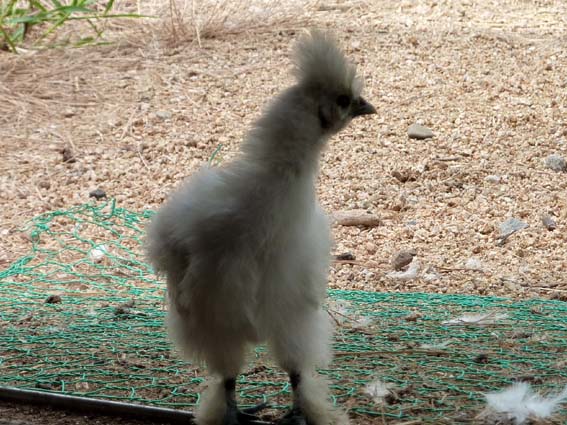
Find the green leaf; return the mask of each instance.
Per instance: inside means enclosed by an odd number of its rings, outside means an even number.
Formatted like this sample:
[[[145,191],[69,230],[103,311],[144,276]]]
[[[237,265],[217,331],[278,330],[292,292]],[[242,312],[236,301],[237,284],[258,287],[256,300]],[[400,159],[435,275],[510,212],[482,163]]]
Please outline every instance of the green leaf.
[[[9,18],[5,20],[6,23],[10,25],[14,25],[22,23],[32,24],[36,24],[44,22],[47,20],[45,15],[41,14],[43,15],[37,14],[39,15],[31,15],[12,18]]]
[[[96,38],[91,36],[89,37],[84,37],[74,44],[75,47],[81,47],[88,44],[92,44],[96,39]]]
[[[105,15],[112,9],[115,0],[110,0],[107,4],[104,10],[103,15]]]
[[[33,8],[36,8],[42,11],[43,12],[48,12],[48,10],[40,1],[36,0],[29,0],[30,6],[30,7],[28,10],[28,12],[33,10]]]
[[[69,14],[78,13],[96,13],[96,11],[95,10],[80,6],[64,6],[62,7],[54,10],[53,12],[60,13],[65,13]]]
[[[3,35],[6,42],[12,51],[12,52],[17,53],[16,47],[14,41],[10,36],[11,35],[7,33],[1,25],[0,26],[0,34],[2,34]]]

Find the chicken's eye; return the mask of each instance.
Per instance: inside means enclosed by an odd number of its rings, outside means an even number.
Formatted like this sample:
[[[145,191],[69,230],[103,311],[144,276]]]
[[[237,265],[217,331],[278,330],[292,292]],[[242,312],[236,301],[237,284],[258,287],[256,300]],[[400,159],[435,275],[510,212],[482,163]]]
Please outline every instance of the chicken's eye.
[[[339,95],[336,100],[336,103],[339,107],[344,108],[348,107],[350,105],[351,101],[350,97],[347,95]]]

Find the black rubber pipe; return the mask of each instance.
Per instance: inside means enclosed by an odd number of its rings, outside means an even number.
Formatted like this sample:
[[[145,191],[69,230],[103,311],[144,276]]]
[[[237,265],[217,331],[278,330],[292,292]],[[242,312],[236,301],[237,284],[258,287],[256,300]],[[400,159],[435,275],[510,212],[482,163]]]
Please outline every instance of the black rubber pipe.
[[[48,406],[55,409],[75,412],[85,414],[109,416],[118,416],[126,418],[135,419],[160,423],[179,424],[187,425],[194,424],[194,418],[191,412],[166,408],[162,408],[112,401],[103,400],[53,393],[31,390],[26,390],[9,387],[0,387],[0,400],[21,404]]]
[[[55,409],[85,414],[109,416],[115,416],[151,422],[186,425],[195,425],[194,416],[191,412],[186,411],[120,402],[73,396],[62,394],[0,386],[0,400],[21,404],[48,406]],[[250,425],[273,425],[269,422],[260,421],[250,421]]]

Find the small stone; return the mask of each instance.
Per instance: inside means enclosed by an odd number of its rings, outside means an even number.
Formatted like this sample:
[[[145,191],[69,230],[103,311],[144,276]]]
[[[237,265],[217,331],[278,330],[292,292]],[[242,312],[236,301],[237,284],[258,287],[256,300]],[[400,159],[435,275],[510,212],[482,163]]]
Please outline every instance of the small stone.
[[[46,298],[45,303],[50,304],[54,304],[63,302],[62,301],[61,296],[57,295],[51,295]]]
[[[561,156],[557,154],[550,154],[545,160],[545,166],[550,169],[557,172],[567,172],[567,163],[565,159]]]
[[[157,117],[163,120],[168,120],[172,118],[172,113],[167,111],[157,111],[156,114]]]
[[[489,363],[489,357],[488,355],[484,353],[481,353],[476,356],[475,357],[473,360],[475,363],[485,364]]]
[[[408,135],[411,139],[415,139],[420,140],[431,138],[434,136],[433,132],[428,128],[423,126],[416,123],[417,124],[412,124],[408,129]]]
[[[478,230],[480,234],[487,235],[493,232],[494,231],[494,227],[492,224],[488,223],[484,223]]]
[[[39,389],[48,390],[53,390],[53,387],[51,385],[44,383],[39,382],[37,383],[36,383],[35,387]]]
[[[489,175],[485,177],[484,180],[489,183],[500,183],[502,179],[500,176],[496,175]]]
[[[552,231],[556,229],[557,225],[553,217],[548,214],[543,214],[541,218],[543,224],[547,230]]]
[[[356,226],[375,227],[381,225],[381,220],[377,215],[369,213],[367,210],[350,210],[348,211],[338,211],[333,214],[333,216],[337,224],[344,226]]]
[[[367,242],[365,245],[366,252],[371,255],[375,254],[377,250],[377,246],[372,242]]]
[[[50,181],[48,180],[41,180],[38,184],[39,187],[43,189],[49,190],[51,186]]]
[[[421,313],[417,312],[413,312],[408,315],[404,317],[404,320],[408,322],[415,322],[423,316]]]
[[[558,292],[555,292],[550,295],[550,299],[564,302],[567,302],[567,294],[562,293]]]
[[[131,309],[135,306],[135,301],[136,300],[132,299],[115,307],[114,312],[115,315],[128,315],[131,313]]]
[[[510,218],[504,222],[500,225],[501,237],[503,239],[508,237],[514,233],[530,226],[526,223],[516,218]]]
[[[74,163],[77,161],[75,156],[73,152],[70,147],[64,147],[61,151],[63,162],[68,163]]]
[[[97,200],[99,200],[107,197],[106,193],[101,189],[97,188],[89,193],[89,197],[93,197]]]
[[[66,109],[65,110],[63,113],[63,116],[67,118],[70,118],[76,115],[76,114],[74,110],[70,108]]]
[[[411,263],[413,259],[417,254],[417,253],[414,249],[406,251],[400,251],[392,258],[391,263],[393,268],[397,271],[401,271]]]
[[[392,176],[402,183],[404,183],[410,181],[415,181],[417,178],[416,173],[415,173],[411,170],[406,169],[404,170],[394,170],[391,174]]]
[[[409,41],[407,42],[413,46],[413,47],[417,47],[419,44],[419,43],[418,39],[414,36],[410,36],[407,41]]]
[[[511,338],[518,339],[526,339],[532,337],[533,333],[522,330],[516,330],[518,331],[514,331],[511,335]]]
[[[345,252],[347,253],[344,253],[336,255],[336,260],[343,261],[352,261],[356,260],[356,258],[354,254],[350,252]]]

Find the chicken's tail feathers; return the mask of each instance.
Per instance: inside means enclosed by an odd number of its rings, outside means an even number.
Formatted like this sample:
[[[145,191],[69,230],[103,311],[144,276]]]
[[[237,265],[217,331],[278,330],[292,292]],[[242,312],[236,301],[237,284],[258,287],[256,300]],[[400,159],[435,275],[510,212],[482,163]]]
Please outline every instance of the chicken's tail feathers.
[[[361,80],[357,77],[355,65],[349,62],[342,51],[339,47],[334,37],[329,33],[313,29],[299,39],[295,47],[294,61],[295,63],[294,74],[299,82],[303,84],[326,87],[331,86],[337,89],[351,90],[354,92],[360,92],[362,88]]]
[[[176,245],[169,236],[166,228],[158,215],[152,221],[149,226],[145,243],[146,254],[156,274],[168,276],[168,280],[178,278],[180,281],[184,276],[189,265],[189,253],[181,247]]]

